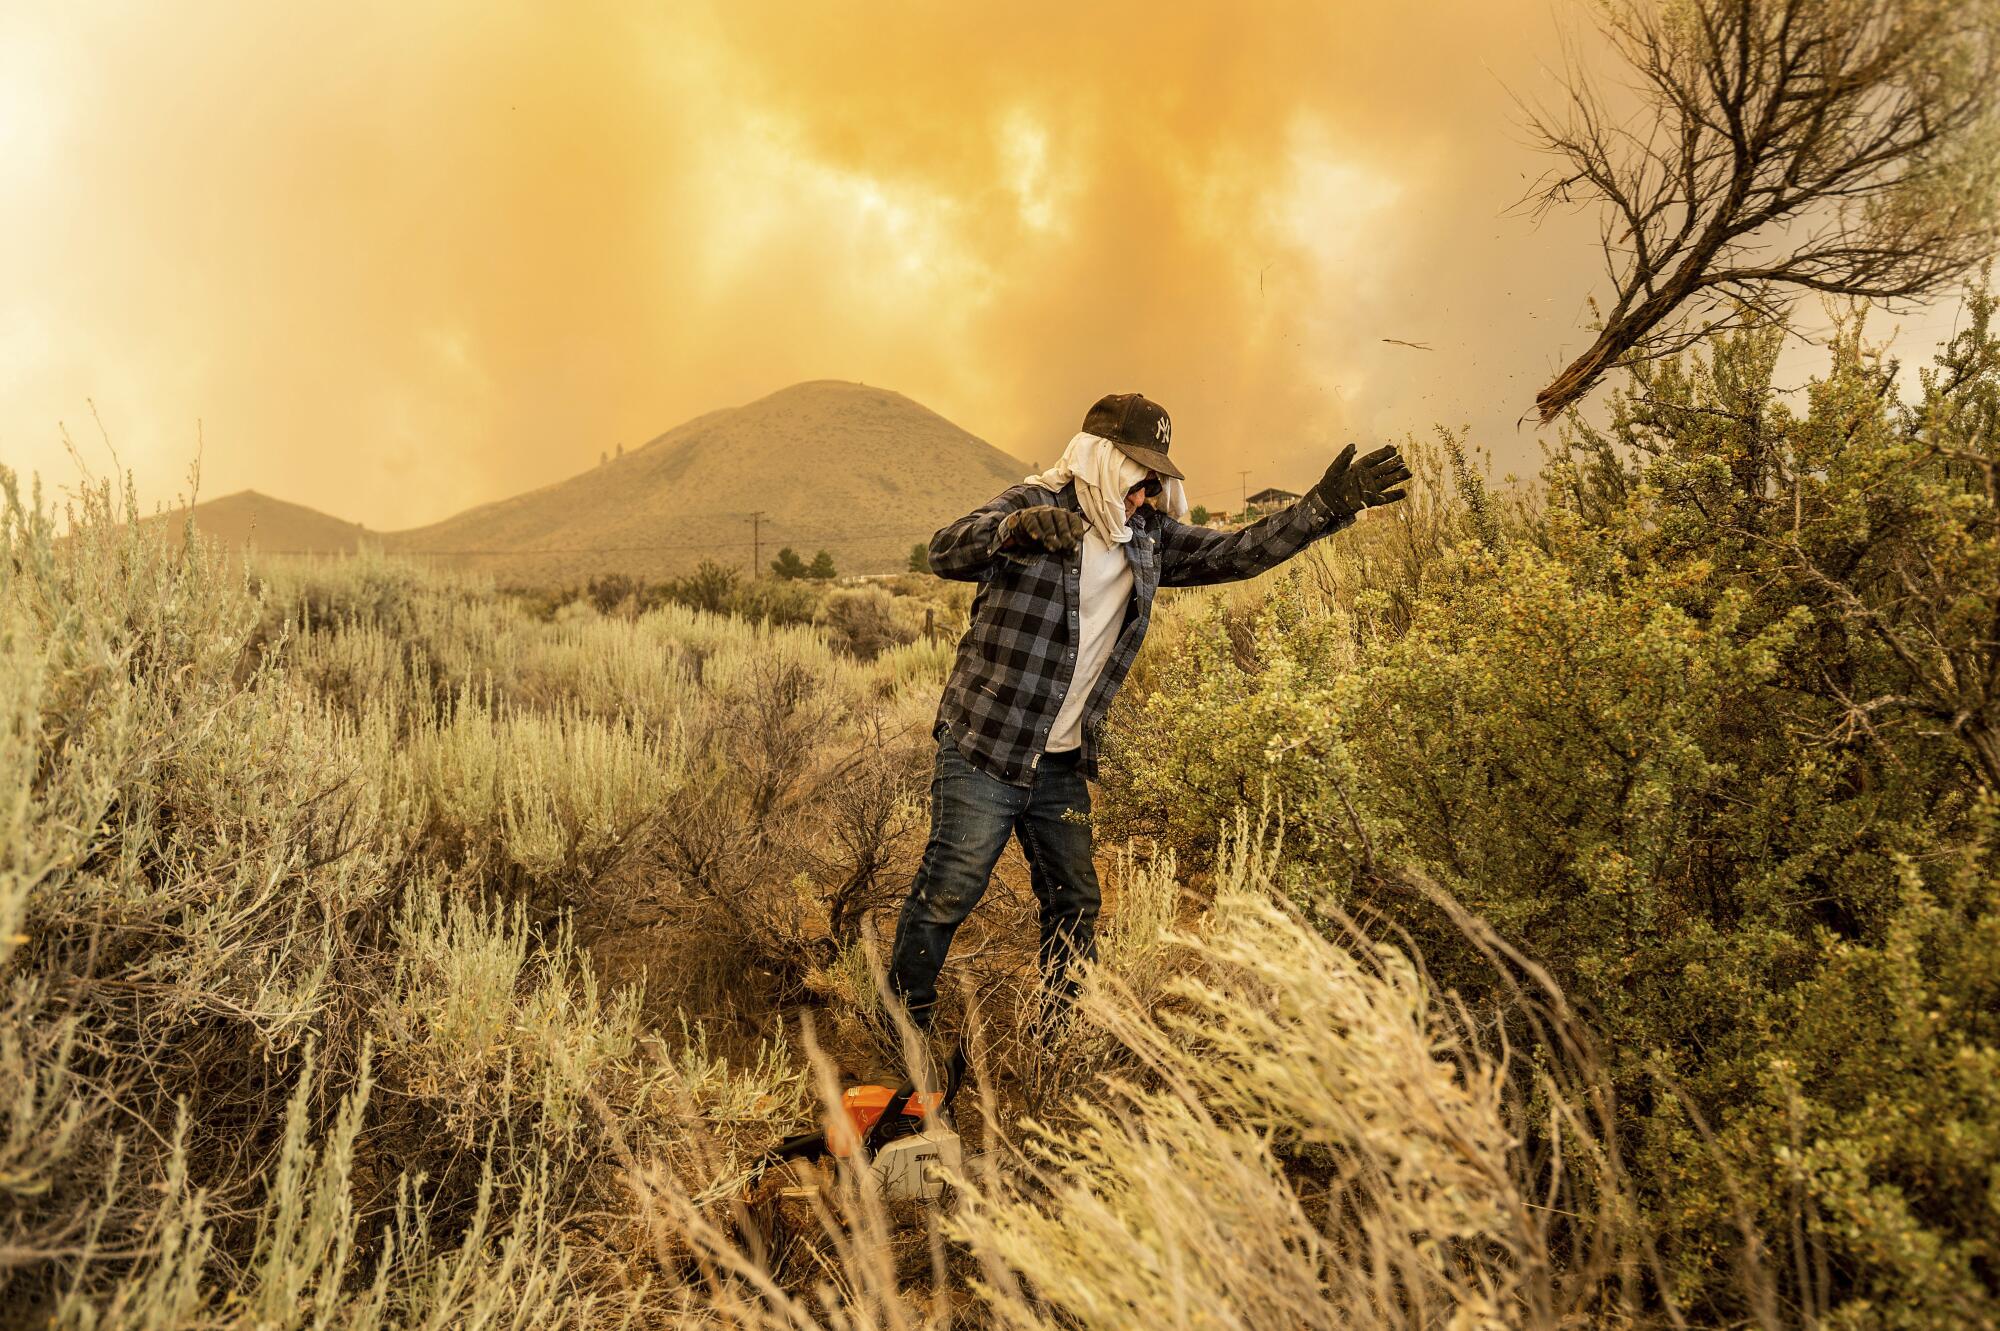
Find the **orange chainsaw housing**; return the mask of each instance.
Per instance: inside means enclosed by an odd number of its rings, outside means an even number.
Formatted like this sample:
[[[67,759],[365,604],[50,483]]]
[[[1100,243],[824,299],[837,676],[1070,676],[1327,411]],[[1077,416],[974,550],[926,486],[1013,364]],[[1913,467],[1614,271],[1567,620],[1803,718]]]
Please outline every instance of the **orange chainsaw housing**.
[[[834,1154],[843,1158],[853,1153],[854,1148],[876,1124],[897,1092],[889,1087],[877,1085],[860,1085],[843,1091],[841,1102],[844,1122],[836,1122],[827,1136],[827,1144]],[[926,1117],[943,1102],[945,1095],[942,1090],[912,1096],[903,1110],[905,1117],[920,1119]]]

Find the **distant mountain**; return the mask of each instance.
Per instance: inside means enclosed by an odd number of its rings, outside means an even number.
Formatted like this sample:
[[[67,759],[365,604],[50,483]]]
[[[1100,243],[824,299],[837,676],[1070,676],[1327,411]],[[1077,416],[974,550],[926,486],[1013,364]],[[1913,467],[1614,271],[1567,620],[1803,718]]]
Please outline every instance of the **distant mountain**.
[[[911,546],[1021,479],[1029,467],[898,393],[840,381],[813,381],[792,386],[743,406],[700,415],[618,458],[562,482],[471,509],[430,526],[385,534],[249,490],[195,505],[197,529],[235,550],[250,546],[263,553],[353,553],[365,540],[392,552],[426,556],[525,582],[575,581],[606,571],[656,578],[688,571],[706,557],[749,571],[754,554],[765,568],[781,546],[791,545],[807,562],[823,547],[843,574],[903,569]],[[146,520],[179,525],[188,515],[182,508]]]
[[[651,578],[686,571],[704,557],[749,570],[753,554],[752,512],[762,511],[759,557],[766,566],[781,546],[790,545],[806,560],[825,547],[843,574],[902,569],[912,545],[1024,477],[1027,466],[897,392],[840,381],[811,381],[787,388],[742,406],[698,416],[613,460],[567,480],[384,538],[388,550],[424,554],[524,581],[571,580],[611,570]]]
[[[196,504],[192,511],[197,530],[234,551],[249,547],[263,553],[296,553],[327,554],[356,552],[363,539],[377,540],[380,536],[357,524],[346,522],[305,506],[282,501],[252,490],[246,490]],[[166,523],[177,529],[190,514],[184,507],[146,518],[147,523]]]

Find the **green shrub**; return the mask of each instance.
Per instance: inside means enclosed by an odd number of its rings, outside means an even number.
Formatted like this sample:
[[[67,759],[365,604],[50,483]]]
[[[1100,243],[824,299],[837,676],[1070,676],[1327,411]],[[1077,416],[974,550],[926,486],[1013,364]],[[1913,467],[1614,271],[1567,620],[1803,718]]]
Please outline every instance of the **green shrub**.
[[[1993,820],[2000,642],[1990,630],[2000,575],[1993,469],[2000,460],[2000,357],[1983,295],[1909,407],[1847,327],[1797,416],[1772,399],[1777,332],[1731,334],[1694,359],[1643,365],[1613,401],[1608,435],[1577,424],[1550,464],[1546,504],[1507,504],[1461,478],[1446,540],[1412,540],[1395,580],[1364,572],[1374,516],[1325,564],[1169,616],[1128,701],[1102,808],[1119,832],[1157,832],[1201,864],[1215,819],[1240,800],[1279,800],[1287,852],[1311,870],[1292,885],[1306,903],[1378,913],[1410,932],[1438,977],[1473,998],[1497,997],[1485,958],[1398,877],[1404,865],[1433,877],[1562,982],[1604,1037],[1635,1180],[1681,1303],[1716,1321],[1748,1315],[1741,1225],[1766,1236],[1759,1265],[1770,1299],[1853,1326],[1981,1326],[2000,1317],[1992,1218],[2000,1207],[2000,1097],[1992,1094],[2000,946]]]
[[[793,626],[811,624],[817,619],[826,592],[823,586],[811,583],[778,579],[757,579],[740,584],[728,608],[734,614],[749,621],[777,626]]]
[[[664,581],[652,589],[649,605],[665,601],[714,614],[729,612],[740,582],[739,572],[714,560],[703,558],[692,573]]]

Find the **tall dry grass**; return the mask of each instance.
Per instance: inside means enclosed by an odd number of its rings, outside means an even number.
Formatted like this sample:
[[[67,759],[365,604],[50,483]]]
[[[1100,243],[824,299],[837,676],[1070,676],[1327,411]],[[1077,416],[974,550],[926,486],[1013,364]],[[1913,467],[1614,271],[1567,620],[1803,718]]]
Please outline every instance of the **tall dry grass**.
[[[788,1249],[764,1229],[703,1214],[673,1183],[641,1168],[632,1181],[651,1235],[663,1252],[687,1244],[700,1254],[704,1305],[726,1325],[761,1328],[936,1326],[951,1320],[1024,1328],[1550,1327],[1652,1319],[1633,1274],[1649,1262],[1584,1109],[1551,1077],[1495,1041],[1494,1030],[1432,991],[1418,960],[1354,927],[1336,943],[1287,905],[1270,851],[1238,824],[1211,904],[1184,928],[1163,927],[1139,950],[1131,939],[1092,968],[1078,1005],[1077,1030],[1104,1041],[1053,1117],[1002,1134],[956,1178],[956,1206],[911,1217],[882,1199],[864,1170],[822,1179]],[[1523,1123],[1536,1116],[1570,1154],[1552,1160],[1529,1146]],[[1602,1077],[1586,1063],[1568,1069],[1587,1083]]]

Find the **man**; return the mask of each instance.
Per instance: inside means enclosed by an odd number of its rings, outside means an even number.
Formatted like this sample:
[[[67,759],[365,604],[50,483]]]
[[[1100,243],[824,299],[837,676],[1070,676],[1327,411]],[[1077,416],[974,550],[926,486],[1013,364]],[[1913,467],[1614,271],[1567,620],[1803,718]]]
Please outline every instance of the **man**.
[[[1399,501],[1410,472],[1391,445],[1357,460],[1348,444],[1311,491],[1293,505],[1238,531],[1221,533],[1188,524],[1182,472],[1169,459],[1172,425],[1164,409],[1136,393],[1098,400],[1056,465],[937,531],[928,545],[929,564],[939,576],[981,583],[937,713],[930,837],[897,926],[890,968],[891,987],[919,1030],[929,1030],[938,1000],[937,981],[954,933],[978,903],[1010,834],[1020,839],[1040,909],[1040,952],[1045,1015],[1060,1009],[1073,992],[1072,962],[1092,956],[1100,894],[1093,864],[1087,779],[1095,779],[1103,721],[1145,635],[1157,588],[1234,582],[1263,572],[1354,521],[1362,508]]]

